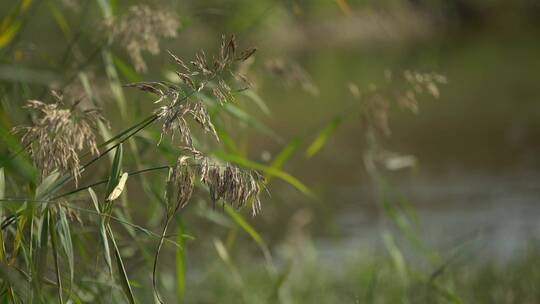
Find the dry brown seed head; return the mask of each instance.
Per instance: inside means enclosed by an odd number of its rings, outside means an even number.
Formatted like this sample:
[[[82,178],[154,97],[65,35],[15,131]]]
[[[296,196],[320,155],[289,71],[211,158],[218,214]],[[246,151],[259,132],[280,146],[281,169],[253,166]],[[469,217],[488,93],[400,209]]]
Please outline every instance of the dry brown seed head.
[[[211,120],[207,110],[202,101],[196,101],[190,111],[191,114],[194,119],[205,131],[210,133],[215,137],[218,142],[219,138],[216,131],[214,126]]]
[[[180,209],[185,207],[188,203],[192,195],[194,186],[194,173],[190,165],[189,157],[183,156],[178,159],[176,166],[170,170],[167,184],[166,199],[168,206],[168,216],[171,216]]]
[[[298,85],[302,87],[302,89],[313,96],[319,96],[319,88],[316,86],[311,77],[298,63],[292,62],[285,62],[283,59],[279,58],[265,62],[265,66],[269,72],[273,74],[276,77],[280,78],[284,85],[288,87],[298,86]]]
[[[237,60],[241,62],[242,62],[250,58],[257,50],[256,48],[249,48],[241,53],[236,59]]]
[[[231,35],[230,39],[227,45],[226,52],[226,56],[227,60],[230,60],[234,58],[235,56],[237,47],[235,37],[234,35]]]
[[[163,82],[140,83],[128,85],[160,96],[156,103],[167,99],[169,103],[157,109],[154,114],[163,122],[160,140],[169,133],[174,140],[175,133],[180,133],[182,143],[193,148],[190,129],[185,115],[189,114],[205,131],[211,133],[219,141],[217,133],[208,113],[207,108],[204,103],[192,96],[208,88],[221,105],[234,99],[231,88],[226,80],[230,75],[245,82],[249,83],[246,77],[242,75],[236,75],[231,69],[230,65],[234,62],[237,47],[234,35],[228,40],[223,36],[219,57],[214,57],[215,63],[213,67],[209,67],[206,55],[203,51],[198,52],[190,64],[194,68],[189,68],[182,60],[169,51],[169,54],[183,71],[175,71],[178,76],[192,91],[188,94],[183,91],[181,87],[174,87]],[[247,53],[253,54],[253,50]]]
[[[208,186],[210,193],[210,197],[214,205],[219,201],[230,204],[233,208],[240,208],[250,203],[254,214],[259,213],[261,208],[260,195],[262,182],[261,175],[255,172],[247,170],[243,170],[230,164],[221,165],[211,161],[207,157],[200,162],[199,171],[201,181]]]
[[[122,44],[126,49],[137,71],[146,71],[146,64],[142,56],[142,52],[146,51],[152,54],[158,54],[160,50],[159,45],[159,40],[161,37],[166,38],[176,37],[178,28],[180,24],[178,17],[172,10],[153,9],[146,5],[134,5],[128,9],[127,13],[116,20],[108,20],[108,26],[112,33],[113,39],[119,39]]]
[[[361,97],[360,89],[359,88],[355,83],[349,82],[347,85],[349,90],[353,97],[357,99]]]
[[[23,133],[22,140],[23,146],[27,146],[34,163],[40,171],[42,178],[57,170],[64,173],[68,172],[72,174],[77,185],[80,174],[80,162],[78,154],[87,148],[93,155],[98,153],[96,138],[94,134],[98,121],[105,121],[98,110],[93,109],[81,110],[74,104],[70,106],[64,103],[61,95],[54,92],[55,103],[49,104],[36,100],[31,100],[27,102],[26,108],[37,110],[41,113],[31,126],[14,127],[14,131]]]

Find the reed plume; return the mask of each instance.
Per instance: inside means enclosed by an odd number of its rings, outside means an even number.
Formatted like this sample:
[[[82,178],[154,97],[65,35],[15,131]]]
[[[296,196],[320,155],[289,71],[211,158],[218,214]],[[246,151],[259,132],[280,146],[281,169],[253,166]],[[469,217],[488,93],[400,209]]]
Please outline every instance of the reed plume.
[[[106,25],[112,33],[112,38],[119,41],[125,49],[137,71],[142,72],[147,71],[147,66],[142,54],[144,52],[148,52],[154,55],[159,54],[160,50],[159,42],[160,38],[173,38],[177,36],[177,32],[180,25],[179,17],[171,10],[152,8],[146,5],[134,5],[129,8],[126,14],[115,20],[109,20]]]
[[[80,174],[80,164],[79,153],[86,149],[93,154],[98,154],[95,132],[98,121],[106,121],[97,109],[80,109],[78,100],[71,104],[65,103],[61,95],[53,91],[54,103],[48,104],[38,100],[29,100],[25,107],[34,110],[38,110],[38,118],[29,126],[19,126],[12,129],[16,133],[22,133],[22,144],[29,152],[35,165],[39,169],[42,178],[47,176],[56,170],[62,173],[71,173],[77,185]]]

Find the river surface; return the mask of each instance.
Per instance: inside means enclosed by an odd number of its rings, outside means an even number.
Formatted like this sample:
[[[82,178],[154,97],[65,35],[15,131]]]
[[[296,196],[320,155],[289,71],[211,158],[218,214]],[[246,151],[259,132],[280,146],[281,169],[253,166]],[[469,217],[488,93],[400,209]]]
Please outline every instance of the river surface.
[[[522,254],[540,244],[540,175],[536,172],[520,172],[496,176],[476,175],[435,178],[415,178],[400,183],[397,187],[414,205],[417,220],[410,223],[418,236],[430,246],[445,254],[450,252],[461,245],[467,244],[466,251],[475,255],[505,260]],[[379,225],[380,221],[369,204],[374,199],[360,197],[358,204],[351,204],[340,209],[335,218],[339,232],[339,237],[317,238],[315,242],[317,250],[322,258],[334,259],[373,253],[373,248],[382,248],[381,228],[393,225]],[[412,256],[412,249],[405,240],[400,241]]]

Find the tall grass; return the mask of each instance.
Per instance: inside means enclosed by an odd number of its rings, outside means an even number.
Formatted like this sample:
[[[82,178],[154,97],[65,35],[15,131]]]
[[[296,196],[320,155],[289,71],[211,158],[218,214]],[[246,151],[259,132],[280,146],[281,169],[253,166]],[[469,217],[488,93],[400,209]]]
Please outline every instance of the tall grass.
[[[27,127],[21,127],[16,130],[23,134],[22,144],[23,148],[9,158],[25,157],[19,152],[27,152],[39,173],[35,189],[30,189],[26,197],[2,198],[3,202],[17,202],[2,221],[2,247],[6,249],[5,258],[10,251],[7,267],[16,269],[26,278],[25,282],[32,287],[28,291],[16,289],[17,280],[6,276],[3,286],[5,295],[13,302],[44,301],[50,297],[42,282],[48,278],[48,259],[53,259],[55,278],[51,283],[56,286],[58,301],[63,303],[65,299],[81,301],[74,290],[80,288],[75,279],[75,253],[72,240],[72,231],[82,212],[97,216],[96,229],[100,238],[101,250],[106,267],[96,274],[118,283],[128,302],[135,303],[135,297],[124,260],[111,222],[117,221],[126,227],[133,240],[137,243],[137,235],[133,228],[159,240],[153,259],[152,284],[156,300],[163,302],[158,292],[157,273],[159,253],[165,241],[181,246],[167,237],[168,228],[178,212],[190,202],[196,178],[209,192],[213,205],[229,203],[236,209],[250,205],[255,215],[261,208],[260,195],[263,177],[254,171],[246,170],[206,156],[199,151],[187,119],[190,118],[219,141],[219,137],[209,114],[210,106],[214,112],[232,101],[236,93],[227,82],[234,78],[245,83],[245,76],[235,74],[231,65],[247,60],[255,50],[238,51],[235,39],[232,35],[228,41],[223,38],[219,53],[209,62],[204,53],[199,53],[189,67],[180,58],[170,54],[181,70],[177,73],[183,83],[179,85],[168,82],[147,82],[127,85],[154,94],[159,98],[155,103],[166,103],[148,117],[118,133],[102,143],[98,144],[93,133],[98,130],[98,123],[104,133],[104,118],[95,115],[96,109],[79,109],[79,101],[69,102],[53,91],[56,101],[50,104],[39,101],[29,101],[29,108],[37,110],[37,121]],[[169,178],[162,181],[166,183],[164,227],[160,236],[131,222],[126,212],[127,204],[118,209],[118,201],[124,193],[128,176],[144,174],[169,168]],[[143,169],[130,173],[124,172],[124,155],[123,144],[156,121],[163,122],[158,146],[168,135],[180,137],[180,155],[175,165],[161,165]],[[110,152],[114,152],[108,179],[79,187],[79,180],[85,179],[91,167],[99,165]],[[74,199],[87,189],[95,211],[75,206]],[[263,241],[241,216],[230,212],[233,219],[265,248]],[[268,172],[288,180],[293,178],[275,169]],[[106,184],[101,200],[93,188]],[[110,300],[118,297],[118,291],[114,288],[108,291]],[[137,153],[137,146],[132,142],[132,152]],[[86,163],[79,163],[85,157],[91,156]],[[5,179],[2,174],[2,188],[5,188]],[[64,190],[70,184],[76,189]],[[120,113],[124,112],[120,101]],[[69,275],[67,280],[64,275],[66,271]]]

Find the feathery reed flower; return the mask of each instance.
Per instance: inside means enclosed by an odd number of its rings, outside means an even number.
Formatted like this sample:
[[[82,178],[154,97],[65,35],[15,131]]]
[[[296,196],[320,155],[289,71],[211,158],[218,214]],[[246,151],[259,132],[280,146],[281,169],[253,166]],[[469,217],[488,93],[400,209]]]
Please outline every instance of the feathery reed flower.
[[[22,145],[28,148],[33,161],[43,177],[47,176],[55,170],[62,172],[71,172],[77,184],[80,176],[80,162],[78,153],[87,149],[93,154],[99,153],[94,132],[97,126],[98,121],[105,121],[97,109],[80,110],[78,106],[79,100],[70,105],[64,103],[63,97],[53,91],[52,94],[55,99],[55,103],[48,104],[37,100],[29,100],[25,108],[39,111],[39,118],[30,126],[19,126],[14,128],[14,132],[23,132]]]
[[[273,75],[278,78],[282,80],[283,84],[288,87],[291,87],[296,85],[300,85],[302,89],[308,93],[313,96],[319,96],[319,89],[314,82],[311,77],[298,63],[294,62],[287,62],[281,58],[276,59],[267,61],[265,64],[266,69]]]
[[[189,91],[184,91],[182,87],[163,82],[145,82],[129,84],[126,87],[134,87],[153,94],[159,98],[154,103],[166,102],[166,104],[157,109],[154,114],[163,122],[160,140],[166,135],[171,134],[172,139],[176,133],[180,133],[181,142],[193,149],[191,133],[187,118],[191,117],[196,122],[207,132],[212,134],[219,141],[217,133],[209,115],[207,107],[195,94],[202,93],[208,93],[214,96],[220,105],[224,104],[234,99],[228,76],[247,84],[247,79],[233,71],[233,64],[243,62],[255,53],[255,49],[251,48],[239,53],[234,36],[227,39],[223,35],[220,49],[218,55],[213,58],[211,64],[203,50],[197,53],[194,59],[187,64],[171,52],[168,52],[180,69],[177,74]]]
[[[180,22],[177,14],[169,10],[153,9],[146,5],[135,5],[129,8],[128,12],[117,20],[108,21],[107,25],[112,32],[113,39],[119,39],[130,57],[137,71],[143,72],[147,70],[146,64],[142,55],[143,50],[155,55],[160,52],[159,41],[160,37],[167,38],[173,38],[177,36],[177,31],[180,25]]]
[[[168,214],[171,216],[186,205],[191,197],[193,192],[195,176],[195,172],[189,163],[189,157],[184,156],[179,158],[174,168],[170,169],[167,181],[166,201],[168,202]]]
[[[378,139],[378,135],[391,136],[391,131],[389,123],[390,108],[393,103],[414,113],[418,113],[418,103],[417,96],[424,94],[428,94],[435,98],[439,98],[439,85],[447,82],[446,77],[435,73],[424,73],[409,71],[402,73],[398,79],[393,79],[392,71],[385,71],[386,85],[379,87],[371,83],[366,92],[362,92],[355,83],[348,83],[349,90],[353,97],[361,101],[364,107],[362,112],[366,143],[368,148],[364,154],[364,161],[366,168],[369,172],[374,172],[380,166],[388,170],[398,170],[415,166],[417,162],[416,158],[412,155],[405,155],[386,150]]]
[[[240,74],[233,69],[233,64],[245,62],[248,59],[256,52],[256,48],[249,48],[243,51],[239,52],[235,37],[233,34],[228,39],[223,35],[219,53],[210,61],[204,51],[200,51],[196,54],[195,59],[191,61],[187,64],[182,60],[170,52],[169,53],[180,68],[176,73],[183,82],[194,92],[200,92],[208,86],[212,82],[211,92],[218,101],[222,104],[227,102],[233,100],[232,90],[225,76],[230,75],[235,79],[240,81],[249,86],[249,83],[244,75]]]
[[[414,71],[408,71],[408,70],[403,73],[403,77],[406,81],[407,87],[404,92],[400,92],[396,93],[396,98],[400,106],[408,109],[415,113],[418,113],[418,105],[417,96],[426,93],[437,99],[440,97],[439,85],[447,83],[446,77],[442,75],[434,73],[422,73]]]
[[[170,170],[166,196],[168,202],[174,202],[174,210],[180,209],[187,205],[193,190],[193,181],[196,176],[208,187],[210,194],[210,198],[215,206],[218,202],[227,203],[233,207],[238,209],[251,203],[252,215],[257,215],[261,210],[261,202],[259,197],[263,184],[262,175],[255,171],[241,169],[228,163],[224,164],[204,156],[199,152],[195,150],[190,150],[195,154],[191,157],[187,156],[181,156],[178,160],[175,167]]]
[[[371,83],[366,93],[361,92],[357,85],[353,83],[348,83],[348,88],[353,97],[362,100],[365,106],[364,117],[369,126],[387,136],[391,135],[391,130],[389,124],[389,112],[391,103],[395,102],[401,107],[409,110],[414,113],[418,113],[418,97],[423,94],[428,94],[437,99],[440,97],[439,85],[447,83],[446,77],[436,73],[424,73],[406,70],[399,79],[393,79],[392,71],[385,71],[387,86],[378,87]]]
[[[262,177],[258,172],[249,170],[243,170],[228,163],[222,166],[219,165],[206,158],[202,162],[200,168],[200,175],[201,181],[208,186],[211,199],[214,205],[221,200],[225,203],[228,203],[235,208],[241,208],[247,204],[251,204],[253,215],[257,215],[261,210],[261,204],[259,196],[261,191]]]

